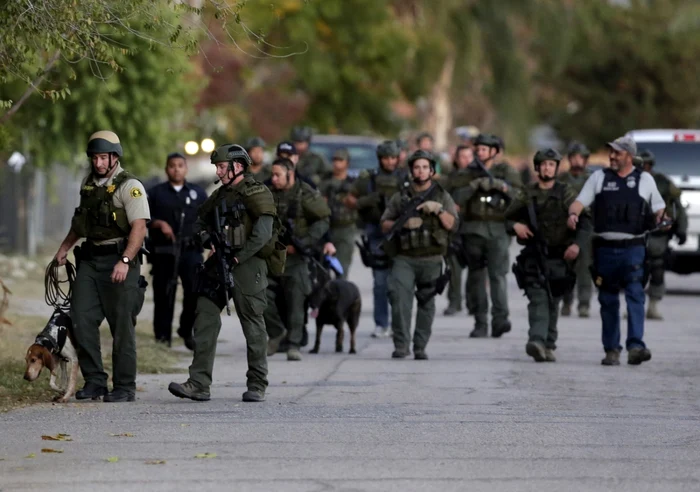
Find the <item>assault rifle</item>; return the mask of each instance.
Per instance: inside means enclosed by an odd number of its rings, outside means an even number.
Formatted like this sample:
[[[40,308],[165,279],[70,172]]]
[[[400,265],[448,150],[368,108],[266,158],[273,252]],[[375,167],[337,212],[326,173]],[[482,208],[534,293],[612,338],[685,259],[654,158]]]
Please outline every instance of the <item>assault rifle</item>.
[[[222,229],[221,217],[219,207],[221,207],[221,211],[225,216],[227,211],[225,200],[214,208],[214,230],[211,236],[211,243],[215,248],[214,254],[216,258],[217,272],[217,278],[221,287],[223,287],[225,296],[227,315],[231,315],[229,303],[230,298],[229,293],[234,286],[233,278],[227,257],[232,254],[232,249]]]
[[[185,209],[182,208],[180,216],[177,240],[174,245],[174,256],[173,273],[166,287],[166,296],[170,296],[176,289],[179,270],[179,263],[182,251],[184,247],[184,236],[183,232],[185,213]]]
[[[534,204],[534,197],[528,199],[527,210],[533,237],[529,246],[534,249],[537,266],[537,279],[546,291],[550,305],[553,301],[553,298],[549,281],[549,271],[546,264],[546,260],[549,255],[548,247],[546,242],[542,235],[542,231],[539,229]]]
[[[285,227],[285,233],[283,237],[282,242],[287,245],[292,245],[298,254],[304,258],[308,258],[312,253],[311,248],[307,247],[295,236],[294,231],[295,227],[292,219],[288,218],[284,223]]]
[[[412,198],[405,207],[404,212],[397,218],[389,231],[385,234],[385,241],[390,242],[394,239],[397,233],[401,230],[408,220],[416,215],[416,208],[434,195],[438,188],[434,182],[428,190]]]

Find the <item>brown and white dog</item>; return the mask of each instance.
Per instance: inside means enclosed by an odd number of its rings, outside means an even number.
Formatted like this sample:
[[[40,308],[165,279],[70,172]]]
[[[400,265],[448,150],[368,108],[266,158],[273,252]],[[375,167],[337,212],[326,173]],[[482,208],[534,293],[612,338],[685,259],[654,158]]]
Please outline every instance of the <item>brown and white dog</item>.
[[[25,359],[27,364],[24,379],[31,382],[37,379],[45,366],[50,372],[50,388],[64,394],[57,396],[54,401],[65,403],[73,396],[76,390],[78,371],[79,367],[75,342],[72,331],[72,321],[69,315],[59,309],[56,309],[45,327],[28,349]],[[56,383],[57,375],[62,383],[66,381],[66,375],[68,375],[67,387],[61,388]],[[67,364],[71,365],[69,375],[67,372]]]

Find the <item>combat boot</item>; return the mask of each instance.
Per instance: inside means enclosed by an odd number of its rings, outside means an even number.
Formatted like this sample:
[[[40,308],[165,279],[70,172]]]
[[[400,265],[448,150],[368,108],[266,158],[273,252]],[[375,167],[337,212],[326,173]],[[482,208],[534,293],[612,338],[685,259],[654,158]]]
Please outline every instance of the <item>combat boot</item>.
[[[659,300],[655,299],[649,299],[649,304],[646,315],[646,318],[652,320],[664,320],[658,309]]]
[[[250,390],[250,389],[242,394],[242,402],[261,402],[265,401],[265,392],[260,390],[254,390],[256,389]]]
[[[506,320],[495,323],[492,323],[492,338],[500,338],[502,335],[511,331],[511,324],[509,320]]]
[[[602,359],[601,364],[607,366],[619,366],[620,364],[619,357],[620,359],[620,352],[617,350],[609,350],[611,351],[606,351],[606,355],[604,359]]]
[[[486,326],[481,326],[477,325],[470,334],[469,337],[472,338],[483,338],[488,337],[488,330]]]
[[[452,306],[448,306],[443,313],[444,316],[452,316],[461,311],[461,307],[457,306],[458,307]]]
[[[563,304],[561,310],[560,315],[564,317],[567,317],[571,315],[571,304]]]
[[[428,356],[424,349],[414,349],[414,359],[417,360],[428,360]]]
[[[554,349],[546,348],[545,351],[545,361],[548,362],[556,362],[556,358],[554,353]]]
[[[578,310],[578,314],[580,318],[589,318],[590,316],[590,307],[587,305],[579,305]]]
[[[408,356],[410,352],[406,349],[395,349],[393,353],[392,354],[392,358],[397,359],[402,359]]]
[[[106,387],[91,382],[87,382],[83,388],[76,393],[76,399],[80,400],[87,399],[97,400],[102,397],[108,394],[108,391]]]
[[[117,388],[105,395],[103,399],[104,402],[135,402],[135,395],[134,393],[121,388]]]
[[[298,348],[290,348],[287,352],[287,360],[290,361],[300,361],[302,360],[302,356]]]
[[[628,364],[633,365],[638,365],[644,362],[651,360],[651,353],[649,349],[640,347],[635,347],[628,350]]]
[[[197,387],[197,386],[189,380],[182,384],[172,382],[168,387],[169,392],[175,396],[182,398],[187,398],[196,401],[210,401],[210,393]]]
[[[531,356],[537,362],[544,362],[546,359],[545,346],[540,342],[535,341],[531,341],[526,344],[526,351],[527,355]]]
[[[274,355],[278,350],[281,343],[287,335],[287,330],[285,329],[282,334],[277,337],[268,339],[267,354],[269,356]]]

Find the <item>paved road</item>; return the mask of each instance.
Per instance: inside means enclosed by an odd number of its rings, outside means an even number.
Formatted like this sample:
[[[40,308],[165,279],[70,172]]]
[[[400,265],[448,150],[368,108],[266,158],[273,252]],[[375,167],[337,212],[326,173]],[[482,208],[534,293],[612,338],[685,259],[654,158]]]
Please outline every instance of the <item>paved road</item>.
[[[198,403],[176,399],[167,392],[167,382],[184,376],[140,376],[137,404],[74,403],[61,406],[47,405],[0,415],[0,490],[171,491],[175,490],[298,491],[537,491],[541,490],[596,491],[700,490],[700,399],[700,337],[696,321],[698,295],[673,295],[662,305],[667,321],[648,324],[647,338],[654,360],[641,366],[602,367],[599,320],[571,318],[561,322],[557,364],[536,364],[523,353],[526,340],[526,303],[513,283],[509,292],[514,330],[502,339],[470,340],[467,336],[473,322],[465,317],[437,317],[428,350],[430,361],[390,360],[391,341],[371,339],[370,276],[356,264],[351,276],[363,289],[365,308],[356,356],[333,354],[333,333],[327,328],[320,355],[305,355],[302,363],[290,363],[278,354],[270,359],[270,385],[267,403],[243,405],[244,345],[237,321],[224,317],[211,402]],[[700,277],[671,277],[670,287],[700,292]],[[42,442],[41,434],[69,433],[72,442]],[[42,446],[65,450],[62,454],[41,454]],[[215,458],[194,458],[199,453],[217,453]],[[166,464],[146,464],[153,460],[164,460]],[[110,437],[126,432],[134,437]],[[439,313],[446,305],[439,299]]]

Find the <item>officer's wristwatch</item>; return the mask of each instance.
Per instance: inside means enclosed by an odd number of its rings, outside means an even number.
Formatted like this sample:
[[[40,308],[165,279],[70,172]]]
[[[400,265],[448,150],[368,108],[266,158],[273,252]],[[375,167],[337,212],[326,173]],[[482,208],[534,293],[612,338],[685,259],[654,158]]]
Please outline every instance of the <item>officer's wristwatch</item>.
[[[124,256],[121,258],[121,262],[128,265],[131,261],[128,256]]]

